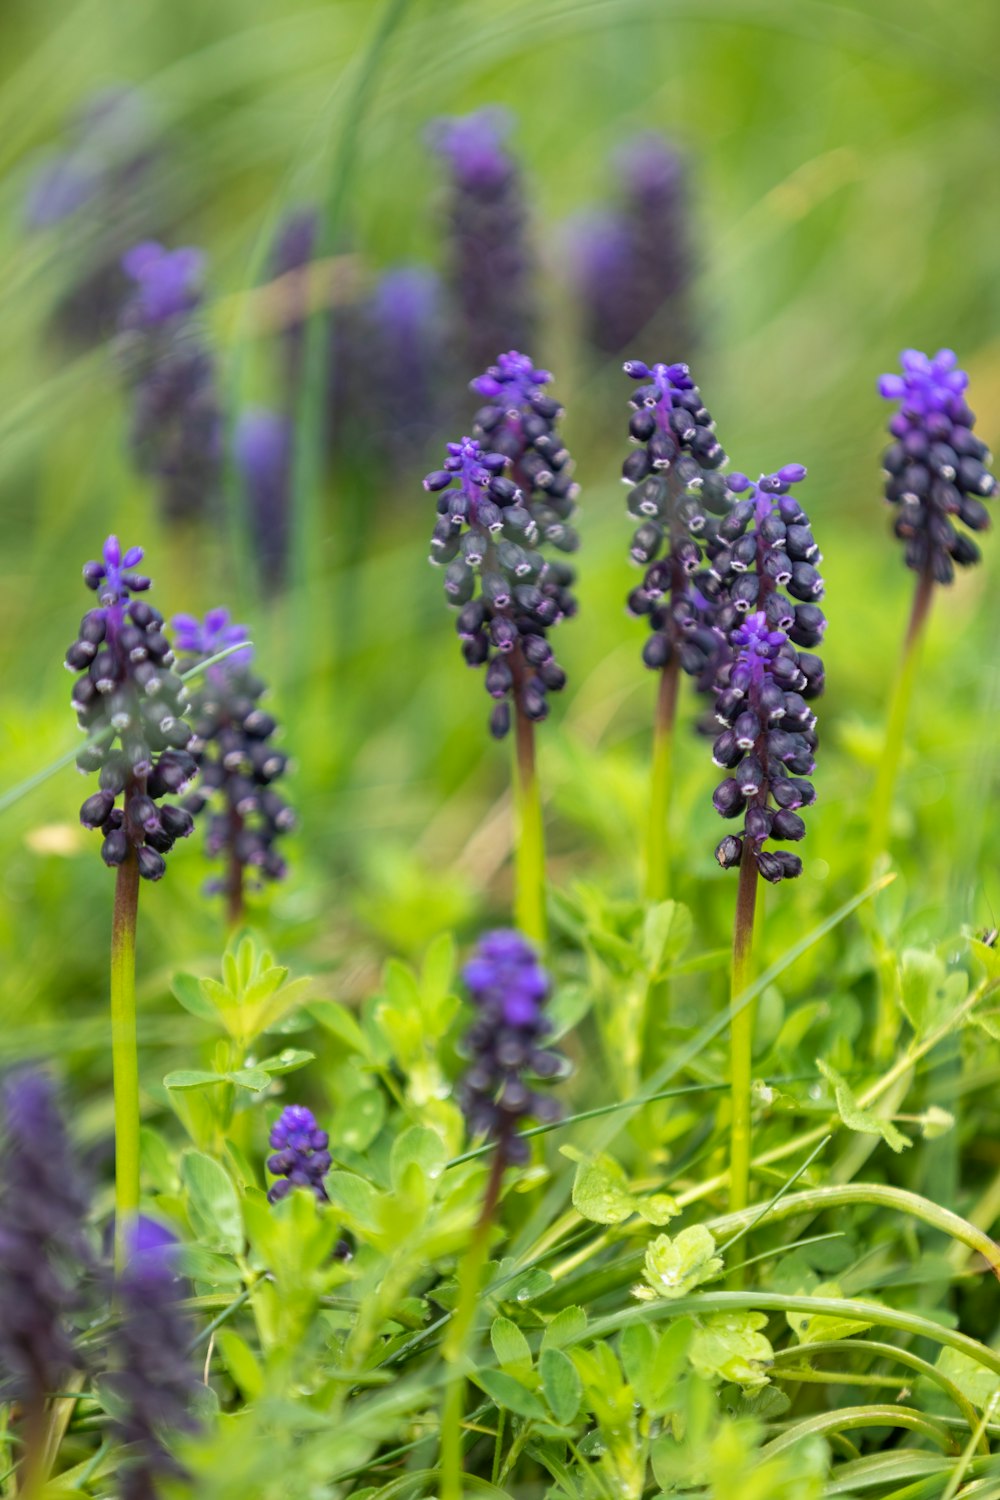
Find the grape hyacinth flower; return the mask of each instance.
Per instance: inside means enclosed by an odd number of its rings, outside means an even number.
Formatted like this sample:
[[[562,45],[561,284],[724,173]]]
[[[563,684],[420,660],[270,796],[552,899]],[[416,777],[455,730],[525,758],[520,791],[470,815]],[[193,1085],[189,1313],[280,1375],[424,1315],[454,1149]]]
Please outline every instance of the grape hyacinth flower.
[[[311,208],[302,208],[290,213],[279,227],[270,259],[270,276],[282,284],[284,315],[282,320],[281,337],[283,408],[290,418],[296,412],[304,371],[306,333],[309,309],[308,296],[308,270],[316,252],[319,236],[318,214]]]
[[[167,1433],[194,1432],[198,1427],[191,1410],[199,1380],[189,1354],[191,1329],[182,1309],[185,1287],[177,1272],[176,1255],[160,1230],[150,1235],[140,1219],[130,1237],[127,1262],[116,1280],[116,1303],[121,1316],[111,1343],[120,1375],[112,1428],[116,1438],[128,1447],[121,1468],[121,1500],[156,1500],[161,1479],[185,1479],[185,1471],[166,1445]]]
[[[79,674],[71,696],[81,726],[90,738],[76,758],[83,772],[99,772],[99,790],[85,800],[79,813],[83,826],[103,832],[102,858],[116,873],[111,952],[111,1006],[116,1138],[116,1248],[120,1264],[128,1231],[139,1201],[139,1111],[135,1000],[135,937],[140,877],[155,882],[166,872],[165,854],[194,827],[191,814],[164,798],[181,793],[198,769],[189,747],[193,733],[186,719],[186,688],[174,668],[174,656],[159,613],[141,597],[150,587],[150,578],[136,571],[144,555],[138,546],[124,550],[114,535],[105,542],[102,559],[85,564],[84,582],[97,593],[99,604],[82,618],[79,635],[66,653],[66,665]]]
[[[445,595],[459,610],[456,622],[467,664],[485,667],[485,687],[495,702],[489,725],[496,738],[504,737],[515,719],[515,786],[519,826],[517,842],[517,922],[537,942],[545,941],[543,822],[535,768],[534,725],[549,714],[548,694],[565,686],[565,674],[553,656],[548,630],[577,609],[570,589],[575,574],[568,564],[541,553],[541,544],[569,553],[577,547],[577,535],[569,524],[578,487],[572,482],[570,457],[554,429],[562,408],[543,389],[552,377],[525,356],[511,351],[472,384],[486,402],[475,416],[475,436],[448,445],[444,467],[425,476],[424,487],[438,496],[438,519],[432,537],[431,561],[445,566]]]
[[[817,601],[822,597],[821,559],[807,516],[792,489],[807,476],[804,466],[792,463],[754,483],[739,473],[727,480],[737,503],[720,521],[710,549],[710,575],[716,590],[716,625],[727,633],[731,653],[719,666],[716,682],[716,714],[723,727],[713,745],[714,762],[732,772],[716,788],[712,803],[723,818],[743,817],[741,833],[724,836],[715,853],[722,868],[740,867],[732,964],[732,1140],[729,1201],[734,1211],[747,1206],[751,1144],[751,1078],[754,1005],[740,1002],[749,983],[758,876],[774,884],[802,873],[801,858],[788,850],[764,849],[765,843],[798,842],[807,830],[799,810],[814,802],[815,717],[809,703],[824,690],[823,662],[809,648],[821,641],[826,622]]]
[[[613,167],[624,198],[621,208],[580,217],[571,227],[567,248],[570,270],[581,306],[584,338],[599,355],[616,354],[641,335],[689,356],[692,342],[690,299],[693,268],[685,170],[681,155],[656,133],[644,133],[627,142],[616,155]]]
[[[323,1181],[331,1166],[328,1133],[320,1128],[313,1114],[305,1105],[287,1105],[269,1133],[269,1143],[274,1153],[267,1160],[268,1173],[280,1179],[268,1189],[268,1200],[273,1204],[284,1198],[298,1186],[311,1190],[319,1201],[328,1201]]]
[[[725,635],[716,622],[716,588],[706,566],[706,556],[720,521],[731,508],[732,498],[721,469],[727,457],[716,436],[714,422],[685,363],[648,365],[633,359],[624,365],[625,373],[638,384],[631,397],[630,437],[635,446],[623,464],[622,477],[629,490],[628,511],[638,524],[630,550],[631,561],[644,569],[642,583],[627,596],[629,613],[647,619],[651,630],[642,652],[646,666],[659,673],[645,855],[645,891],[648,900],[662,901],[667,895],[669,866],[667,847],[672,751],[680,670],[693,677],[699,690],[709,692],[726,649]]]
[[[166,518],[175,521],[194,520],[204,515],[216,498],[222,459],[222,420],[214,358],[206,346],[197,316],[202,300],[201,286],[204,258],[199,250],[186,248],[170,251],[152,240],[132,247],[121,263],[134,288],[121,314],[123,364],[133,389],[131,442],[139,472],[156,478]]]
[[[239,418],[234,437],[234,458],[243,486],[248,521],[262,586],[267,594],[273,595],[281,591],[287,583],[290,540],[293,427],[289,417],[278,412],[261,408],[251,408]]]
[[[465,367],[484,368],[498,349],[523,346],[532,341],[538,319],[533,284],[535,267],[527,236],[527,211],[520,168],[505,144],[513,123],[504,109],[485,108],[465,116],[440,119],[432,123],[428,135],[431,146],[448,165],[451,177],[446,212],[450,248],[449,269],[455,336]]]
[[[288,765],[288,757],[272,743],[278,723],[260,704],[267,685],[251,671],[252,649],[249,644],[208,667],[192,693],[190,715],[194,730],[193,752],[199,769],[198,785],[183,803],[188,814],[198,817],[215,804],[219,811],[209,811],[207,845],[208,855],[225,860],[226,875],[210,885],[210,891],[226,895],[228,922],[234,927],[242,921],[247,872],[270,881],[283,878],[287,868],[275,842],[295,826],[295,814],[274,787]],[[231,623],[227,609],[209,610],[203,622],[190,615],[176,615],[171,623],[177,634],[178,650],[192,666],[230,647],[248,642],[246,627]]]
[[[436,273],[421,265],[398,265],[381,274],[367,302],[371,377],[381,394],[374,430],[393,471],[401,475],[425,449],[440,417],[440,394],[444,357],[441,282]]]
[[[516,930],[500,930],[485,935],[461,974],[477,1013],[464,1038],[463,1050],[470,1061],[458,1087],[458,1099],[472,1135],[485,1135],[494,1149],[477,1225],[458,1271],[458,1303],[444,1342],[444,1357],[450,1369],[445,1395],[441,1440],[442,1498],[459,1500],[462,1493],[462,1453],[463,1361],[475,1314],[492,1223],[507,1163],[523,1163],[530,1157],[527,1143],[517,1131],[523,1121],[532,1118],[545,1122],[559,1118],[558,1103],[534,1086],[534,1080],[551,1080],[565,1070],[562,1056],[544,1043],[552,1028],[544,1009],[551,991],[550,979],[531,944]]]
[[[30,1494],[45,1481],[45,1402],[79,1363],[72,1336],[71,1321],[82,1309],[81,1278],[95,1269],[85,1227],[87,1203],[53,1085],[44,1074],[24,1070],[5,1079],[0,1100],[0,1400],[20,1402],[24,1412],[24,1452],[17,1493]]]
[[[531,1086],[525,1076],[551,1080],[563,1070],[563,1058],[543,1043],[552,1026],[543,1010],[551,992],[551,983],[531,944],[516,930],[499,930],[485,935],[461,974],[478,1014],[464,1038],[463,1048],[470,1061],[459,1088],[459,1100],[471,1134],[485,1136],[497,1145],[497,1155],[514,1164],[529,1160],[528,1144],[517,1134],[518,1125],[529,1117],[544,1122],[559,1119],[559,1105],[548,1095]]]

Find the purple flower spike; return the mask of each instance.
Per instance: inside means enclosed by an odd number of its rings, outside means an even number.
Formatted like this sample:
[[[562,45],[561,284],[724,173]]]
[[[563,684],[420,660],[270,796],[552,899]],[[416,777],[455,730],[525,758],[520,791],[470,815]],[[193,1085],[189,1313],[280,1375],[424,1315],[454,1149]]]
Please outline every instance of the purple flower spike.
[[[331,1166],[328,1133],[320,1128],[312,1112],[306,1106],[290,1105],[285,1108],[270,1131],[269,1142],[274,1154],[268,1158],[267,1168],[272,1175],[279,1178],[268,1190],[268,1199],[273,1204],[286,1197],[297,1187],[308,1189],[321,1201],[328,1201],[323,1181]]]
[[[98,606],[83,616],[78,636],[66,652],[66,667],[79,674],[71,695],[80,728],[91,738],[76,757],[82,772],[99,772],[99,790],[84,801],[79,814],[84,827],[103,831],[102,858],[109,867],[121,867],[133,852],[143,878],[158,881],[166,871],[165,854],[194,826],[188,813],[160,799],[180,791],[193,778],[197,766],[190,752],[193,731],[187,720],[187,689],[178,673],[162,615],[141,597],[150,587],[150,579],[133,571],[143,559],[142,547],[122,548],[116,535],[105,542],[101,561],[88,561],[83,570],[85,584],[98,595]]]
[[[234,438],[234,456],[242,480],[248,518],[262,581],[268,593],[278,592],[286,583],[291,526],[293,426],[290,419],[279,412],[252,408],[240,417]]]
[[[713,744],[714,763],[731,773],[716,788],[712,802],[722,818],[744,817],[742,834],[723,837],[715,852],[721,867],[730,869],[752,858],[760,875],[772,883],[801,874],[802,861],[789,851],[764,849],[764,843],[798,841],[806,829],[797,809],[810,805],[816,796],[811,781],[817,740],[810,702],[823,692],[824,676],[821,659],[805,648],[820,644],[826,623],[818,602],[824,587],[818,568],[821,558],[806,515],[790,488],[805,478],[805,467],[791,463],[751,484],[730,485],[740,497],[719,524],[708,552],[715,589],[715,623],[727,638],[728,654],[715,675],[716,716],[722,727]]]
[[[548,715],[548,692],[561,690],[567,680],[546,637],[550,626],[575,613],[574,570],[560,558],[545,557],[538,548],[544,543],[565,554],[577,548],[578,536],[570,524],[578,488],[572,478],[572,461],[555,428],[562,408],[544,389],[552,377],[526,356],[511,350],[471,384],[487,401],[476,415],[475,436],[447,445],[444,467],[425,476],[424,488],[438,494],[438,518],[431,540],[431,561],[446,565],[445,592],[449,602],[459,607],[457,626],[467,664],[486,667],[485,687],[495,703],[490,722],[492,734],[501,739],[510,728],[511,708],[533,722]]]
[[[535,266],[527,235],[527,213],[520,170],[505,144],[512,122],[505,110],[484,109],[467,116],[437,120],[427,132],[432,148],[447,162],[451,176],[446,213],[450,247],[450,288],[454,309],[454,332],[465,368],[482,368],[495,356],[496,349],[530,343],[537,321],[534,287]]]
[[[461,974],[478,1013],[463,1042],[470,1063],[459,1088],[459,1099],[472,1135],[484,1134],[500,1146],[511,1163],[528,1160],[528,1146],[516,1133],[519,1123],[528,1117],[548,1121],[559,1118],[558,1104],[548,1096],[528,1086],[525,1074],[548,1080],[564,1071],[564,1060],[559,1053],[542,1045],[551,1028],[543,1010],[551,991],[551,983],[532,946],[515,930],[500,930],[485,935]]]
[[[120,318],[122,362],[131,383],[133,396],[131,442],[137,469],[157,480],[164,509],[170,520],[202,519],[215,500],[222,459],[222,422],[214,360],[205,345],[196,316],[200,303],[204,256],[191,247],[170,252],[154,241],[134,245],[121,262],[134,287]]]
[[[252,649],[248,646],[209,667],[196,682],[191,697],[190,717],[194,732],[192,747],[200,778],[194,790],[183,800],[184,815],[196,819],[206,812],[208,856],[225,861],[226,879],[212,882],[210,892],[228,895],[233,920],[242,915],[243,888],[247,872],[257,880],[281,880],[288,871],[276,841],[295,827],[295,814],[275,788],[288,766],[288,756],[272,742],[278,728],[277,721],[260,706],[267,685],[251,671]],[[189,666],[247,640],[247,628],[231,622],[227,609],[210,610],[202,621],[187,615],[176,616],[171,624],[177,633],[178,647]]]
[[[974,533],[987,529],[991,521],[983,501],[995,495],[998,481],[990,470],[991,456],[986,445],[973,432],[975,417],[963,396],[968,384],[968,374],[957,367],[957,357],[952,350],[941,350],[932,358],[916,350],[905,350],[901,356],[902,374],[883,374],[877,385],[883,398],[901,403],[888,427],[895,440],[883,456],[887,499],[896,509],[894,532],[904,543],[907,566],[945,585],[953,580],[955,565],[965,567],[980,560],[980,549],[966,532],[956,529],[956,521]]]

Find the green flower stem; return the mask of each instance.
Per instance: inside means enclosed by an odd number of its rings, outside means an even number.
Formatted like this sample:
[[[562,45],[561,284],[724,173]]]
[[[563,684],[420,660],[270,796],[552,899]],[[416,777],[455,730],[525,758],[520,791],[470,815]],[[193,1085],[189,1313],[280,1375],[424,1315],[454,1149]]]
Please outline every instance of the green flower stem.
[[[661,902],[667,898],[669,887],[668,825],[672,786],[673,745],[679,678],[679,665],[675,654],[660,673],[655,714],[648,819],[646,833],[644,894],[649,902]]]
[[[135,987],[135,951],[139,874],[135,851],[130,847],[127,858],[117,870],[112,926],[110,999],[115,1131],[115,1265],[119,1272],[124,1265],[130,1226],[138,1211],[140,1174],[140,1122]]]
[[[230,808],[228,815],[229,826],[228,837],[230,851],[225,883],[227,929],[231,935],[239,930],[243,923],[244,915],[244,896],[243,865],[235,853],[237,841],[243,827],[243,818],[234,808]]]
[[[482,1273],[487,1257],[491,1225],[499,1199],[506,1159],[504,1144],[500,1141],[494,1154],[478,1221],[458,1273],[458,1300],[443,1346],[443,1355],[449,1369],[444,1399],[441,1440],[441,1500],[461,1500],[463,1489],[462,1440],[465,1381],[464,1362],[477,1308]]]
[[[751,982],[752,951],[758,874],[756,863],[746,850],[741,861],[734,931],[731,995],[732,1012],[731,1029],[731,1142],[729,1178],[729,1205],[732,1212],[744,1210],[749,1201],[750,1167],[752,1144],[751,1104],[752,1053],[756,1000],[736,1008]],[[733,1283],[739,1284],[742,1274],[738,1261],[733,1268]],[[745,1252],[739,1251],[740,1261]]]
[[[534,725],[521,709],[519,688],[523,675],[523,665],[518,648],[513,654],[515,708],[514,761],[513,772],[515,828],[514,853],[515,869],[514,912],[515,924],[522,933],[544,951],[547,940],[545,901],[545,858],[543,814],[536,767]]]
[[[901,657],[891,696],[885,738],[877,772],[870,811],[867,856],[867,868],[871,871],[882,854],[886,852],[890,841],[889,832],[892,805],[922,640],[928,617],[934,589],[933,575],[926,569],[919,575]]]
[[[787,1450],[807,1436],[822,1436],[847,1430],[877,1426],[908,1429],[918,1432],[935,1443],[946,1453],[957,1453],[958,1447],[948,1430],[939,1423],[910,1407],[886,1404],[841,1409],[820,1414],[795,1423],[791,1428],[768,1443],[761,1450],[761,1458],[769,1458]]]

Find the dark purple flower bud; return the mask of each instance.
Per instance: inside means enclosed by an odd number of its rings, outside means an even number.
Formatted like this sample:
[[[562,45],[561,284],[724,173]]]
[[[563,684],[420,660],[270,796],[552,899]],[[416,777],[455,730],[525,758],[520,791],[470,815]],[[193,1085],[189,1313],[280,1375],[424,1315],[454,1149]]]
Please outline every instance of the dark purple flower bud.
[[[980,559],[979,549],[948,520],[956,515],[969,529],[978,530],[988,524],[988,515],[979,498],[993,496],[998,482],[985,465],[991,461],[987,450],[973,434],[975,418],[964,397],[969,375],[957,367],[957,357],[952,350],[941,350],[932,357],[911,348],[901,355],[902,373],[881,376],[878,391],[885,399],[901,403],[890,423],[890,431],[897,440],[883,457],[888,476],[885,491],[887,500],[896,507],[895,533],[906,542],[905,557],[907,565],[941,583],[951,582],[955,565],[970,566]]]
[[[527,1160],[527,1146],[514,1134],[520,1121],[529,1117],[551,1119],[559,1117],[553,1101],[529,1087],[525,1074],[551,1079],[564,1068],[560,1055],[540,1045],[551,1027],[543,1011],[551,989],[550,980],[529,943],[515,930],[502,930],[485,935],[462,975],[476,1009],[476,1017],[465,1036],[464,1051],[470,1061],[457,1092],[472,1135],[484,1134],[497,1143],[510,1162]]]
[[[313,1192],[319,1201],[328,1201],[323,1181],[331,1166],[328,1133],[320,1128],[312,1112],[306,1106],[290,1105],[285,1107],[270,1131],[269,1141],[273,1154],[267,1161],[268,1172],[282,1180],[272,1184],[268,1192],[269,1202],[274,1203],[285,1197],[296,1187],[303,1187]]]
[[[209,854],[225,860],[227,873],[224,887],[234,914],[241,908],[247,866],[270,879],[281,878],[287,869],[274,848],[275,841],[294,827],[295,816],[276,792],[265,791],[285,770],[288,758],[271,743],[278,729],[277,720],[259,706],[267,685],[252,672],[253,653],[246,627],[232,622],[226,608],[210,610],[203,619],[181,614],[172,621],[179,649],[189,667],[231,647],[248,643],[207,668],[196,680],[191,696],[190,715],[197,728],[196,768],[200,775],[194,803],[189,799],[185,819],[211,808]],[[163,823],[172,840],[190,833],[190,823],[181,825],[176,816]]]

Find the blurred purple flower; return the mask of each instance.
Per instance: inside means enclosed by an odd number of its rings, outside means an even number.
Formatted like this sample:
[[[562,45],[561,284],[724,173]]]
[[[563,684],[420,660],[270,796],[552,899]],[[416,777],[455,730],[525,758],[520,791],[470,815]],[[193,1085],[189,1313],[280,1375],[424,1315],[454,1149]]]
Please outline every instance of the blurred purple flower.
[[[298,1186],[311,1190],[320,1201],[327,1201],[324,1179],[331,1166],[328,1133],[320,1128],[312,1112],[303,1105],[287,1105],[270,1131],[269,1141],[273,1154],[268,1158],[267,1169],[271,1175],[280,1178],[268,1189],[268,1199],[273,1204],[284,1198]]]
[[[291,537],[291,474],[293,428],[290,418],[276,411],[254,408],[242,414],[237,424],[234,440],[234,455],[246,502],[246,512],[262,583],[268,593],[278,592],[287,582],[289,545]]]

